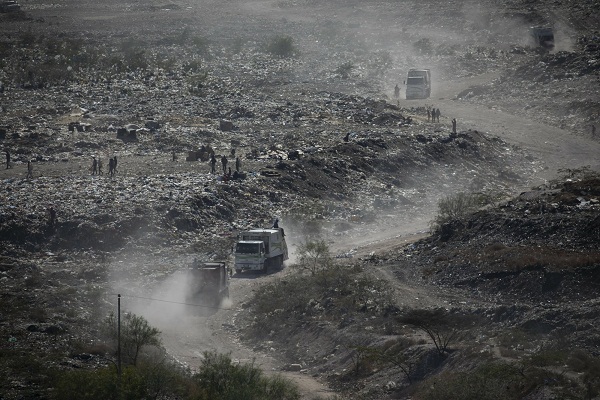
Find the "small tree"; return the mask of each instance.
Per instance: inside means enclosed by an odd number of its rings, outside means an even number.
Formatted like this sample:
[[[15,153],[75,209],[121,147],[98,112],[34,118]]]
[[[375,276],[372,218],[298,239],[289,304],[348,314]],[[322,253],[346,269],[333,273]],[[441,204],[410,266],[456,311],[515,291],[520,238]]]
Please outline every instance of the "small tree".
[[[333,264],[333,260],[330,254],[329,246],[327,244],[324,240],[320,239],[321,240],[309,241],[301,244],[298,248],[298,260],[299,258],[298,266],[303,269],[308,270],[314,276],[319,269],[327,269]]]
[[[429,336],[433,342],[439,355],[442,356],[448,351],[449,344],[457,337],[458,333],[446,311],[441,308],[434,310],[412,310],[403,316],[399,318],[399,322],[406,324],[412,325],[421,330]]]
[[[128,358],[131,364],[137,365],[138,358],[143,347],[148,346],[153,346],[160,347],[161,343],[159,330],[149,325],[148,321],[144,317],[129,313],[124,316],[121,325],[121,336],[122,354]],[[106,323],[109,335],[113,340],[117,341],[117,323],[115,314],[111,313],[106,319]]]
[[[408,358],[404,351],[411,346],[414,342],[404,339],[397,339],[386,343],[381,347],[377,349],[377,352],[380,362],[390,364],[400,369],[410,384],[412,384],[412,377],[416,363],[414,359]]]
[[[434,231],[438,229],[443,225],[454,220],[459,220],[474,212],[486,202],[485,196],[481,194],[459,192],[453,195],[446,196],[439,200],[438,205],[438,214],[431,223],[431,229]]]
[[[350,350],[352,350],[351,357],[354,367],[354,374],[358,376],[361,372],[368,372],[372,365],[379,357],[378,351],[374,347],[356,344],[349,347]]]

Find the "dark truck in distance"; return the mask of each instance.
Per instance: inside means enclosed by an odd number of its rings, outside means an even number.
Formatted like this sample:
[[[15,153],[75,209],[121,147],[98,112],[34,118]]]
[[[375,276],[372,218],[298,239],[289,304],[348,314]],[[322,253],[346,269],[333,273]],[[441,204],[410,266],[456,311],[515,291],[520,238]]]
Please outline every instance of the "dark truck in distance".
[[[194,260],[187,272],[189,292],[188,301],[205,305],[216,307],[220,305],[223,300],[229,297],[229,271],[225,262],[201,262]]]
[[[530,27],[530,34],[534,44],[537,47],[541,47],[548,50],[552,50],[555,44],[554,39],[553,29],[550,27],[542,27],[539,26],[535,27]]]
[[[0,0],[0,13],[7,13],[20,11],[20,5],[16,2],[18,1],[10,0],[3,0],[5,1]]]

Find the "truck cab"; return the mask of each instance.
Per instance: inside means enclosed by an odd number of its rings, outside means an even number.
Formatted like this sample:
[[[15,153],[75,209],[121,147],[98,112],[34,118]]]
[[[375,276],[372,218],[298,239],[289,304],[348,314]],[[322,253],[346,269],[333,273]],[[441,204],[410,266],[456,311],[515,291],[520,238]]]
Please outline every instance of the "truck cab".
[[[235,263],[235,267],[237,274],[247,270],[267,272],[268,267],[282,268],[284,261],[288,259],[287,246],[285,240],[285,235],[282,228],[274,228],[270,229],[254,229],[246,231],[240,233],[234,249]]]

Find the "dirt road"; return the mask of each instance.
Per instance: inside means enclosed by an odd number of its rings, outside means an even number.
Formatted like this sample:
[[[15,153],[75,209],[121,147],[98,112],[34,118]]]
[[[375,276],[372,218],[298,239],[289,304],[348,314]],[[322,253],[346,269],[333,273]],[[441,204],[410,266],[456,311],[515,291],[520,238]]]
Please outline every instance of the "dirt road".
[[[597,170],[600,166],[600,140],[576,135],[570,131],[535,121],[523,116],[508,113],[498,108],[492,108],[456,99],[457,95],[475,85],[480,85],[495,78],[497,74],[487,74],[466,79],[448,82],[438,82],[438,89],[434,91],[431,98],[424,102],[441,109],[442,115],[439,125],[446,131],[451,131],[452,119],[457,118],[457,131],[472,129],[485,132],[499,137],[514,145],[518,146],[528,151],[532,156],[541,160],[545,168],[533,175],[539,178],[540,183],[556,177],[557,169],[573,169],[585,166],[589,166]],[[402,100],[399,105],[407,107],[414,106],[415,100]]]

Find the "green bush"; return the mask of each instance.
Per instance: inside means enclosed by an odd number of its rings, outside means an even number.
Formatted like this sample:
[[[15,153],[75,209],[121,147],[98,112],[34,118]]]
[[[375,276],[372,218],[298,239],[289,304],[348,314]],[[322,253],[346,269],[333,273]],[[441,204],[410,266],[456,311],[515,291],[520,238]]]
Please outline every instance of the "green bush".
[[[454,220],[460,220],[479,209],[489,201],[485,195],[478,193],[468,193],[460,192],[453,195],[446,196],[439,200],[438,205],[438,214],[431,223],[431,230],[434,231],[438,230],[443,225]]]
[[[294,44],[293,38],[286,36],[279,36],[271,39],[266,48],[267,52],[279,57],[286,58],[295,56],[299,53]]]
[[[201,367],[198,373],[194,375],[193,379],[197,384],[202,395],[197,400],[237,400],[242,399],[255,400],[293,400],[300,399],[298,388],[288,380],[280,376],[266,377],[261,370],[252,364],[234,364],[229,356],[212,352],[205,352]]]
[[[150,325],[144,317],[129,313],[123,316],[121,320],[121,351],[123,362],[136,365],[142,350],[146,347],[161,347],[160,331]],[[105,333],[113,342],[113,344],[116,348],[118,330],[117,328],[118,322],[116,316],[112,313],[105,319]]]
[[[283,279],[260,287],[255,293],[252,303],[256,317],[251,329],[258,335],[264,336],[264,332],[303,324],[307,318],[331,319],[350,318],[355,313],[367,313],[371,316],[383,315],[392,303],[391,290],[387,281],[376,277],[367,272],[361,266],[343,266],[333,264],[330,268],[319,270],[313,275],[309,275],[298,273],[289,275]]]
[[[65,372],[58,377],[54,392],[54,398],[62,400],[90,400],[113,399],[117,399],[118,380],[118,376],[115,368],[103,368],[96,370],[78,370]],[[123,373],[129,374],[130,369],[126,369]]]
[[[330,253],[329,247],[323,239],[319,240],[308,241],[299,245],[297,252],[298,261],[297,266],[302,269],[310,272],[314,276],[317,271],[321,269],[326,269],[332,266],[333,260]]]
[[[489,363],[478,367],[474,371],[456,372],[446,372],[424,381],[417,391],[419,399],[428,400],[521,400],[527,393],[521,392],[525,379],[514,366],[504,363]]]
[[[102,400],[111,399],[128,400],[166,398],[171,398],[175,394],[184,392],[185,382],[189,377],[179,367],[164,361],[144,363],[137,367],[129,366],[123,369],[120,381],[115,366],[91,370],[62,371],[58,373],[54,390],[54,398],[62,400]]]

